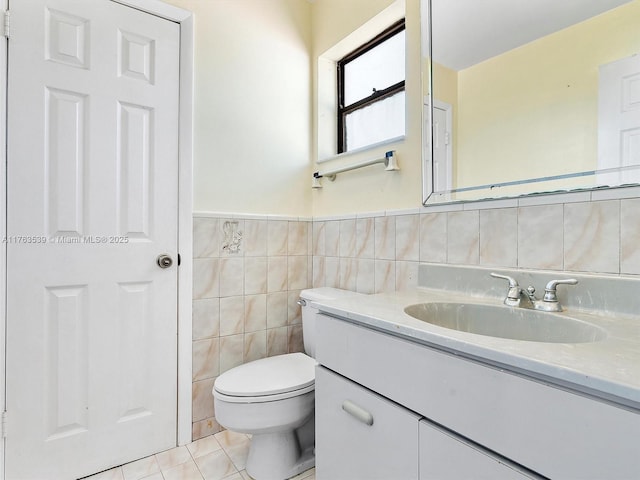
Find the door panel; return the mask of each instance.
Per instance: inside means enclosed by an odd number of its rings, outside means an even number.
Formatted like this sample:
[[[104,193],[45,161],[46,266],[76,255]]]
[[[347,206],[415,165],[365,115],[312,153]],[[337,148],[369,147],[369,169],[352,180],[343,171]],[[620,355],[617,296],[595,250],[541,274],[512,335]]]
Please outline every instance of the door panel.
[[[598,117],[598,169],[605,169],[623,167],[633,167],[619,172],[607,172],[598,174],[598,183],[614,185],[640,182],[640,56],[634,55],[600,66],[599,73]]]
[[[177,352],[177,261],[172,268],[160,269],[155,260],[159,254],[177,255],[177,210],[179,25],[107,0],[22,0],[12,4],[12,37],[9,43],[8,215],[7,384],[8,429],[6,459],[6,479],[74,479],[172,447],[176,445]]]

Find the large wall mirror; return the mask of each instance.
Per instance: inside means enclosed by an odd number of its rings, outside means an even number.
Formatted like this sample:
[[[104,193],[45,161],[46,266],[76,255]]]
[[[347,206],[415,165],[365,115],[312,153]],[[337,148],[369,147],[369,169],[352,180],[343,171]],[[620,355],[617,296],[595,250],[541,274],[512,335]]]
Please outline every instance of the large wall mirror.
[[[616,186],[640,183],[640,0],[421,0],[422,19],[425,122],[425,204],[511,197],[529,194]]]

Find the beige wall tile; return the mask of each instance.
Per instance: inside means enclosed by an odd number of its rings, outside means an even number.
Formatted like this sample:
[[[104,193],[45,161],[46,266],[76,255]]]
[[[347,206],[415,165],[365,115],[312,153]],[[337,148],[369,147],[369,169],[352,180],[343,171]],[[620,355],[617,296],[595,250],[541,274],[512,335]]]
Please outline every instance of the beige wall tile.
[[[193,259],[193,298],[198,299],[218,297],[220,292],[219,259],[216,258]]]
[[[314,256],[312,259],[312,284],[313,288],[325,286],[325,256]]]
[[[196,217],[193,221],[193,258],[219,257],[220,241],[220,235],[219,230],[220,228],[219,219],[215,218],[210,218]]]
[[[384,217],[375,217],[374,238],[375,246],[374,259],[395,260],[396,249],[395,244],[396,239],[395,222],[396,218],[392,216],[388,216]]]
[[[214,404],[212,394],[213,386],[215,379],[213,378],[203,380],[194,382],[192,388],[192,421],[196,422],[214,416]]]
[[[357,287],[357,277],[358,259],[347,257],[340,257],[339,262],[339,288],[355,291]]]
[[[288,224],[288,246],[287,255],[308,255],[308,222],[300,221],[290,221]]]
[[[275,293],[271,293],[267,295],[266,305],[267,311],[267,328],[272,328],[286,326],[288,319],[288,296],[287,292],[277,292]]]
[[[260,294],[258,295],[249,295],[244,297],[245,302],[244,313],[244,333],[262,330],[266,330],[267,326],[267,294]]]
[[[321,221],[315,222],[315,220],[312,224],[312,254],[315,256],[325,256],[325,221],[319,222]]]
[[[375,260],[375,293],[394,292],[395,290],[396,271],[395,270],[396,266],[394,261],[382,260]]]
[[[245,257],[244,262],[244,293],[248,295],[253,294],[267,293],[267,268],[268,262],[267,257]]]
[[[563,222],[564,214],[562,205],[542,205],[518,208],[518,268],[532,268],[558,270],[563,269],[563,248],[564,243]]]
[[[285,325],[285,327],[273,328],[267,330],[267,356],[272,356],[284,354],[288,353],[288,329]]]
[[[261,330],[244,334],[244,363],[260,359],[266,357],[267,351],[267,345],[266,330]]]
[[[469,211],[447,212],[447,262],[455,264],[466,264],[475,265],[479,263],[479,211]]]
[[[356,220],[356,248],[355,255],[357,258],[368,259],[373,259],[375,252],[375,222],[374,218],[369,217],[367,218],[360,218]]]
[[[339,256],[340,252],[340,221],[325,221],[325,255],[335,257]]]
[[[244,253],[245,257],[253,256],[262,257],[267,257],[267,220],[245,220],[244,241]]]
[[[447,213],[429,213],[420,215],[420,261],[427,262],[446,263],[447,259]]]
[[[621,273],[632,274],[640,274],[640,199],[626,199],[621,201],[621,252],[620,265]]]
[[[192,304],[192,336],[193,340],[219,336],[220,326],[219,303],[219,298],[204,299],[194,300]]]
[[[564,204],[564,266],[565,270],[603,272],[610,273],[619,273],[620,265],[620,200],[597,202]]]
[[[419,262],[410,262],[398,261],[396,264],[396,291],[408,290],[417,288],[418,284],[418,268]]]
[[[288,221],[280,221],[270,220],[267,227],[268,231],[267,252],[269,256],[276,255],[287,255],[288,233]]]
[[[356,219],[346,219],[344,220],[340,220],[339,254],[342,257],[354,257],[356,252]]]
[[[357,272],[356,291],[360,293],[371,294],[375,292],[375,260],[371,259],[357,259]]]
[[[215,417],[210,417],[199,421],[192,424],[192,439],[193,441],[210,436],[221,431],[223,429],[215,419]]]
[[[220,346],[219,337],[195,341],[193,343],[192,362],[193,372],[192,370],[193,381],[197,381],[215,377],[219,375]]]
[[[239,334],[237,335],[226,336],[220,338],[220,373],[224,373],[226,371],[243,363],[244,355],[244,334]]]
[[[287,297],[287,315],[288,325],[300,324],[302,321],[302,314],[301,307],[298,303],[300,296],[300,290],[293,290],[288,292]]]
[[[395,247],[396,251],[395,256],[396,260],[409,261],[419,261],[419,245],[420,217],[417,215],[401,215],[396,217],[395,227],[396,233]]]
[[[244,258],[220,258],[220,276],[219,280],[220,284],[220,296],[223,297],[238,295],[242,295],[244,292]]]
[[[495,266],[517,267],[518,243],[518,213],[516,208],[504,208],[502,209],[489,209],[480,211],[480,265]]]
[[[288,256],[288,290],[297,289],[303,289],[308,286],[307,281],[307,256]]]
[[[235,296],[233,297],[220,298],[220,335],[225,336],[243,333],[244,329],[244,296]]]
[[[269,293],[287,290],[288,276],[288,271],[287,256],[270,256],[268,259],[267,284],[267,290]]]
[[[293,325],[288,327],[288,345],[289,353],[304,352],[303,338],[303,334],[302,325]]]
[[[338,288],[340,287],[340,257],[325,257],[325,285],[323,286]]]

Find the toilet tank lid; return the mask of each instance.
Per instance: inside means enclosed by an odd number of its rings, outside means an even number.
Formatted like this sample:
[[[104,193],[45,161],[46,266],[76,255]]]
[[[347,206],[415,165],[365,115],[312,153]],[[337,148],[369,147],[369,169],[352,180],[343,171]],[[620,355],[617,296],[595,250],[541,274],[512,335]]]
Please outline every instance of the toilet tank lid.
[[[271,395],[289,392],[313,385],[315,381],[315,372],[316,360],[302,353],[293,353],[265,358],[244,364],[227,371],[221,375],[215,380],[214,389],[220,393],[231,396],[244,397],[253,397]]]
[[[356,295],[362,295],[358,293],[348,290],[341,289],[330,287],[320,287],[318,288],[307,289],[300,292],[300,297],[306,300],[312,301],[325,300],[329,300],[341,298]]]

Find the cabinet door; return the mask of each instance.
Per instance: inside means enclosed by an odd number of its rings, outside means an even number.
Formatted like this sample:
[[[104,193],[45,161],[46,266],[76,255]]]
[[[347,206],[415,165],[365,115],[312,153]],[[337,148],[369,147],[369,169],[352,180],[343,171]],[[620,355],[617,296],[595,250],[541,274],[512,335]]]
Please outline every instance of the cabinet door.
[[[419,417],[413,413],[386,399],[322,367],[316,368],[316,475],[319,480],[381,480],[398,479],[407,480],[418,479],[418,433]]]
[[[422,420],[419,427],[419,480],[522,480],[528,478],[537,479],[541,477],[523,470],[505,460],[467,440],[428,421]]]

